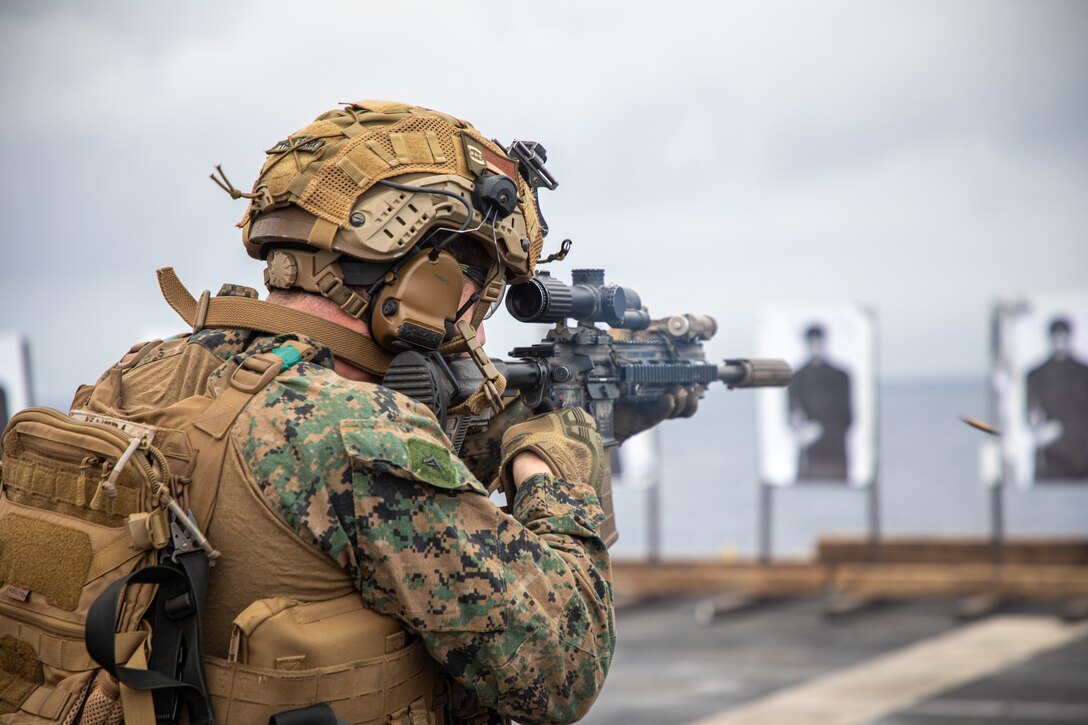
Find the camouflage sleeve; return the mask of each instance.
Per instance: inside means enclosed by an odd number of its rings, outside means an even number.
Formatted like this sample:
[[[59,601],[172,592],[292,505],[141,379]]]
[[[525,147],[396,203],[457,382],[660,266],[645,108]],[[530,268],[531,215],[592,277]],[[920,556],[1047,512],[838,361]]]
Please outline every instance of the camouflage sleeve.
[[[607,551],[594,530],[599,507],[587,486],[542,476],[528,482],[519,494],[514,518],[501,513],[487,498],[472,491],[443,491],[391,476],[379,476],[369,483],[359,523],[368,533],[360,545],[360,588],[368,606],[399,619],[420,633],[433,656],[484,705],[521,722],[571,723],[585,714],[603,684],[614,646],[614,627]],[[372,505],[377,498],[387,504],[377,510]]]
[[[596,530],[604,515],[590,485],[544,476],[533,477],[519,490],[511,516],[498,509],[462,461],[452,455],[434,417],[418,404],[383,388],[369,385],[329,408],[315,403],[313,392],[292,391],[293,382],[267,394],[266,409],[276,412],[268,426],[250,426],[243,444],[267,500],[301,536],[321,547],[356,581],[367,606],[398,619],[419,634],[435,659],[485,706],[525,724],[574,722],[585,714],[602,686],[613,653],[615,631],[608,553]],[[258,440],[281,425],[294,442],[284,456],[269,455]]]

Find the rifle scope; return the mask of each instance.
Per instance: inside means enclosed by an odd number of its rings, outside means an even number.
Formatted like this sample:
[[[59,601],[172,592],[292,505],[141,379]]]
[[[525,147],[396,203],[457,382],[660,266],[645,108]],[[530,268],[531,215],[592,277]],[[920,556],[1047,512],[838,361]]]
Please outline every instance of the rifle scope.
[[[572,271],[573,286],[552,277],[549,272],[540,272],[529,282],[511,287],[507,294],[506,305],[512,316],[519,321],[548,323],[562,322],[569,318],[588,323],[599,322],[618,328],[637,330],[645,329],[650,323],[649,313],[641,309],[641,298],[635,290],[612,284],[604,285],[604,271],[599,269],[580,269]]]

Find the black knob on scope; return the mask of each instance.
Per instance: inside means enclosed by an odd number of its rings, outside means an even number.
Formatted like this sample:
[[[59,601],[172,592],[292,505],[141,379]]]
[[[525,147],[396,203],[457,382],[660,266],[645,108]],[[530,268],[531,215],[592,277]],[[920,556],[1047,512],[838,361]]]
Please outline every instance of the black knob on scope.
[[[576,269],[572,271],[572,283],[575,285],[585,284],[600,287],[604,285],[604,269]]]
[[[627,309],[626,292],[624,288],[612,285],[598,287],[599,293],[600,306],[598,320],[613,326],[619,326],[623,321]]]

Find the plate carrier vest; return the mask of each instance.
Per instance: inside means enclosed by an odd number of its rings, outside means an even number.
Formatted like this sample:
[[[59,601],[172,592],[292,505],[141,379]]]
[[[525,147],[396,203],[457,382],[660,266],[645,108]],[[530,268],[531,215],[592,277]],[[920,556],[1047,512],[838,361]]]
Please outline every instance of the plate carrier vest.
[[[312,347],[297,342],[226,365],[228,383],[216,395],[208,390],[208,375],[225,364],[207,349],[183,338],[137,345],[96,384],[78,390],[69,416],[48,408],[28,408],[13,417],[3,435],[0,486],[0,724],[26,724],[146,725],[175,721],[235,725],[339,722],[426,725],[446,722],[446,679],[421,643],[393,619],[364,608],[351,580],[327,556],[300,538],[261,501],[253,485],[233,474],[228,433],[245,406],[283,371],[315,354]],[[258,591],[219,579],[271,568],[300,572],[298,591]],[[205,642],[226,642],[225,656],[200,656]],[[233,534],[232,522],[245,520],[247,540]],[[306,581],[313,574],[326,583],[316,588]],[[210,580],[213,596],[202,602]]]

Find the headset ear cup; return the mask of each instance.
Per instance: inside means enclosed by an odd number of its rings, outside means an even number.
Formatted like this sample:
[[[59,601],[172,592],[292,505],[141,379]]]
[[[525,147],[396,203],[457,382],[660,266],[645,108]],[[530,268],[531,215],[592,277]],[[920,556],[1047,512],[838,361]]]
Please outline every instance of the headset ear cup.
[[[436,350],[447,334],[447,322],[454,321],[459,305],[464,284],[464,275],[456,259],[448,252],[440,252],[435,260],[430,258],[430,249],[420,252],[397,271],[395,279],[385,285],[375,294],[370,306],[370,334],[380,346],[393,352],[409,348]]]

